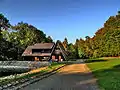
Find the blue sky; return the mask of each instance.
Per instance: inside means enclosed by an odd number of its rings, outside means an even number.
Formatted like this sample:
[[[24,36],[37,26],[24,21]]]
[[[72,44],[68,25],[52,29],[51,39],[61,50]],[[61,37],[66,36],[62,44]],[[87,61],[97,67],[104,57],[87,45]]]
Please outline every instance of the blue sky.
[[[10,21],[10,23],[14,25],[21,21],[26,22],[33,25],[39,29],[45,32],[47,35],[52,36],[53,39],[55,40],[59,40],[63,41],[65,37],[67,37],[69,42],[73,42],[74,43],[77,37],[79,39],[80,37],[83,38],[86,36],[93,36],[96,31],[100,28],[103,27],[104,22],[111,16],[116,15],[118,10],[120,10],[120,0],[0,0],[0,13],[3,13]]]

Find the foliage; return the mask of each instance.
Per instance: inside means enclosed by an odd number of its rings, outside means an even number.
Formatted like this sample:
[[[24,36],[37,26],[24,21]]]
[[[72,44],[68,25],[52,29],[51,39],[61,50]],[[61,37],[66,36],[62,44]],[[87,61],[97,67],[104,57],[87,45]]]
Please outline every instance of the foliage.
[[[13,40],[14,38],[18,40],[16,41],[19,41],[19,44],[26,47],[26,46],[31,45],[36,43],[47,42],[52,42],[52,40],[50,36],[47,38],[46,39],[46,35],[42,32],[44,31],[41,31],[35,27],[26,23],[21,22],[19,23],[11,28],[13,28],[14,29],[19,31],[17,32],[15,32],[10,35],[10,40]]]
[[[68,56],[68,60],[75,59],[78,57],[78,53],[76,49],[77,49],[76,46],[75,47],[72,43],[68,43],[68,41],[66,37],[63,42],[62,41],[63,47],[64,47],[66,52],[68,53],[67,58]]]
[[[10,27],[10,25],[9,21],[6,17],[5,18],[3,14],[0,14],[0,59],[2,59],[6,60],[8,58],[4,55],[6,55],[5,51],[6,53],[8,49],[8,46],[6,46],[10,43],[8,42],[6,42],[3,38],[2,34],[3,30],[5,30]],[[9,54],[9,53],[8,52],[8,54]]]
[[[53,41],[51,37],[52,36],[48,36],[45,41],[49,43],[53,42]]]
[[[2,14],[0,14],[0,31],[3,27],[3,29],[7,29],[10,25],[9,20]]]
[[[9,26],[10,28],[10,24],[9,21],[6,17],[5,18],[3,14],[0,14],[0,42],[2,38],[2,33],[1,35],[2,29],[6,30]]]
[[[66,37],[63,42],[63,45],[66,51],[68,48],[68,41]]]
[[[85,40],[81,39],[77,41],[76,42],[75,46],[77,46],[79,57],[82,58],[82,56],[87,57],[85,58],[90,58],[105,57],[114,56],[112,57],[120,56],[120,46],[119,48],[120,44],[120,15],[118,12],[118,15],[114,16],[112,16],[105,22],[104,27],[103,27],[97,31],[93,37],[91,38],[88,36],[87,35]]]
[[[70,55],[69,54],[69,59],[75,59],[77,57],[77,53],[75,47],[71,42],[69,45],[68,43],[68,51]]]

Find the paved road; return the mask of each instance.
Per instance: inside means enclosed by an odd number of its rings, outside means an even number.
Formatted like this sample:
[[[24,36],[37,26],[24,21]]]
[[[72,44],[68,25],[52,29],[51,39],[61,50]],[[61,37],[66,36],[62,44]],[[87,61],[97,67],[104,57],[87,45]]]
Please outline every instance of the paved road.
[[[39,81],[28,86],[21,89],[19,90],[99,90],[97,84],[96,85],[96,80],[90,72],[86,65],[84,64],[74,64],[66,66],[60,70],[60,72],[49,77]]]

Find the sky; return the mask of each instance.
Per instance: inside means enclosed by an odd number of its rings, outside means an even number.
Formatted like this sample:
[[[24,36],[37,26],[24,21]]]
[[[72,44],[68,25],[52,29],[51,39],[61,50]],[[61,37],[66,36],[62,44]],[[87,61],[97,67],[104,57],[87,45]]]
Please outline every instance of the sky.
[[[47,36],[51,36],[55,41],[58,40],[59,40],[63,41],[66,36],[69,42],[70,43],[74,43],[77,38],[85,38],[85,36],[90,36],[90,37],[94,36],[94,34],[98,29],[102,28],[106,20],[111,16],[113,16],[117,14],[117,13],[120,9],[120,0],[0,0],[0,13],[4,14],[10,21],[11,24],[14,25],[22,21],[32,25],[43,31]]]

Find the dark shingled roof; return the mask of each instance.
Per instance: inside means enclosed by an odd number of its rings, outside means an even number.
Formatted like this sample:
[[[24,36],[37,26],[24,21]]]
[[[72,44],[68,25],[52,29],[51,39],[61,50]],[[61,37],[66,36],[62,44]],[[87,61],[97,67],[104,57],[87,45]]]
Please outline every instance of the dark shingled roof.
[[[35,44],[33,47],[32,45],[32,49],[52,49],[52,48],[54,44],[55,43],[39,43]]]
[[[32,49],[52,49],[52,47],[56,44],[54,43],[36,43],[38,44],[34,44],[33,46],[28,46],[24,52],[23,52],[22,56],[37,56],[34,54],[32,54]],[[48,56],[52,53],[48,53],[48,54],[45,54],[46,57],[48,55]],[[45,56],[41,54],[40,54],[38,55],[41,56]]]

